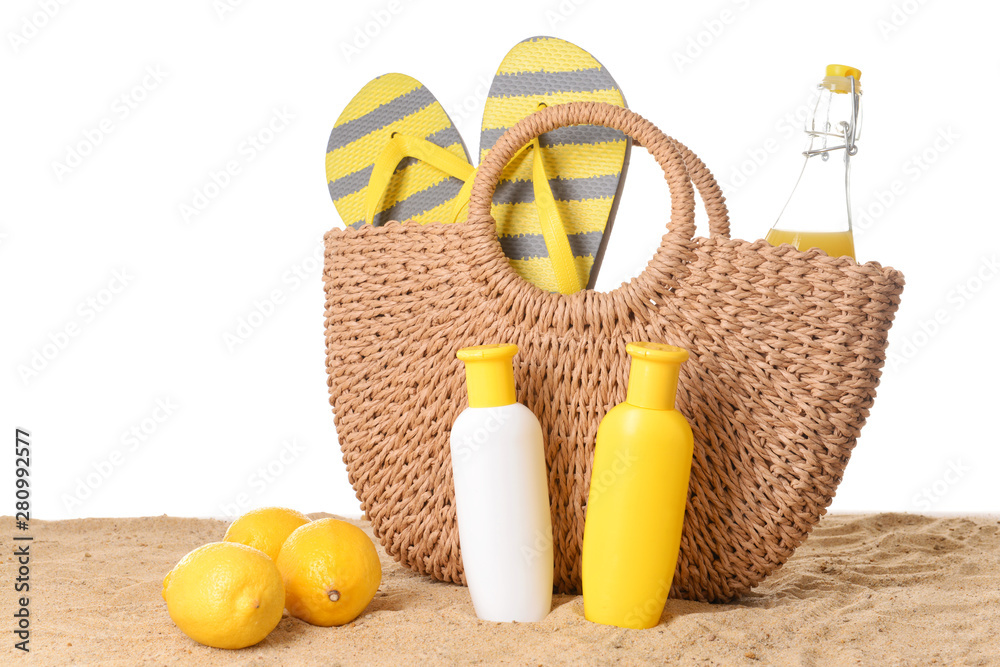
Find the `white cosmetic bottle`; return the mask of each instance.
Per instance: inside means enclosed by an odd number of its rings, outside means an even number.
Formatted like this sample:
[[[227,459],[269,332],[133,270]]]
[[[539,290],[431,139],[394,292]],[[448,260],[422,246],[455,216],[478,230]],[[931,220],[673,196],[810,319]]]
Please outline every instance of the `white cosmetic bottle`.
[[[547,472],[541,426],[532,411],[516,401],[512,362],[518,348],[514,345],[486,345],[460,349],[457,356],[466,364],[469,407],[460,414],[452,428],[450,442],[460,544],[465,575],[477,616],[483,620],[503,622],[534,622],[542,620],[551,610],[553,575],[553,551]]]

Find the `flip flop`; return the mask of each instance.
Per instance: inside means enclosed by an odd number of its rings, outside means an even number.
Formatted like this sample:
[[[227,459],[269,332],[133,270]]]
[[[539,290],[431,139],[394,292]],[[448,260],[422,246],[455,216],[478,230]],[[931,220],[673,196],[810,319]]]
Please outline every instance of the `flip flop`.
[[[493,211],[502,248],[513,266],[522,277],[548,291],[570,293],[594,285],[616,212],[629,159],[631,142],[622,132],[597,126],[572,126],[545,133],[514,158],[504,170],[494,196]],[[571,102],[596,101],[626,107],[621,90],[605,68],[590,54],[565,40],[549,37],[533,37],[520,42],[504,57],[491,86],[485,107],[480,143],[480,161],[509,127],[542,107]]]
[[[334,125],[327,148],[326,171],[330,195],[345,224],[351,228],[366,224],[382,225],[391,220],[425,222],[454,222],[457,209],[456,200],[465,183],[473,178],[474,172],[467,149],[456,128],[439,102],[421,83],[404,74],[386,74],[371,81],[351,100]]]

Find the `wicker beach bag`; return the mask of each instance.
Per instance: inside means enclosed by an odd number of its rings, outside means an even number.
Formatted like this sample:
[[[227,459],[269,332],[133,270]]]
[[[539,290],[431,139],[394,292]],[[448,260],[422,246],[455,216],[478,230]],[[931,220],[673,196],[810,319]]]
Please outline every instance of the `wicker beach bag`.
[[[385,550],[407,567],[444,581],[464,583],[456,520],[449,448],[449,428],[466,404],[463,366],[454,353],[466,345],[506,342],[521,348],[514,360],[518,398],[538,416],[545,433],[555,557],[555,587],[558,592],[580,592],[582,539],[596,432],[604,413],[625,398],[628,367],[625,343],[638,339],[686,347],[691,357],[682,367],[676,407],[687,417],[694,431],[694,458],[680,554],[671,596],[719,602],[744,594],[785,561],[808,534],[831,501],[872,403],[885,357],[886,339],[903,287],[902,273],[879,265],[729,238],[725,202],[710,172],[692,152],[631,111],[606,104],[576,103],[550,107],[523,120],[501,137],[481,165],[471,197],[469,220],[463,224],[400,224],[331,231],[326,235],[325,265],[327,370],[336,426],[351,482]],[[670,220],[660,246],[642,274],[611,292],[546,293],[521,279],[510,266],[497,239],[489,208],[502,167],[530,139],[561,126],[599,124],[624,132],[651,153],[665,172],[671,196]],[[710,219],[710,238],[695,237],[694,181]]]

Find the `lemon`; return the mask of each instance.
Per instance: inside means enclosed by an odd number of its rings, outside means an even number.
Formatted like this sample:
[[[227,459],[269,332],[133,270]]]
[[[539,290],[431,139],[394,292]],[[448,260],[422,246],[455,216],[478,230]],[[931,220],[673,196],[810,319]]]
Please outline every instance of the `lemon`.
[[[240,543],[264,551],[272,560],[276,559],[283,543],[294,530],[311,521],[308,517],[297,511],[284,508],[270,507],[253,510],[236,519],[229,527],[223,539],[224,541]]]
[[[344,521],[328,518],[313,521],[295,530],[286,541],[277,558],[277,565],[285,584],[285,605],[291,615],[317,626],[339,626],[354,620],[372,600],[381,582],[381,566],[375,546],[369,538],[360,528]]]
[[[244,545],[227,542],[216,542],[199,547],[185,556],[164,579],[162,596],[166,601],[171,619],[188,637],[208,646],[231,649],[243,648],[260,642],[274,629],[282,617],[285,596],[282,579],[275,563],[262,552]]]

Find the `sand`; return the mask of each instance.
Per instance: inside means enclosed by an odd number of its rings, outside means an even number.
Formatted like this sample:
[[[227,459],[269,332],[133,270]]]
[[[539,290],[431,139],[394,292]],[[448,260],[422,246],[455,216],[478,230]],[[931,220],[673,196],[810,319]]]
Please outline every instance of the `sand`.
[[[713,605],[670,600],[658,627],[636,632],[586,622],[581,597],[556,595],[553,612],[539,624],[494,624],[477,620],[466,588],[437,582],[402,569],[379,548],[385,576],[376,598],[358,620],[342,628],[318,628],[286,616],[264,643],[239,651],[214,650],[191,641],[172,624],[160,594],[162,577],[190,549],[222,537],[226,526],[222,521],[177,518],[97,519],[32,523],[31,656],[14,655],[11,614],[15,608],[12,556],[5,557],[2,603],[4,626],[3,664],[14,664],[13,658],[40,665],[269,665],[513,663],[517,664],[834,665],[1000,665],[1000,521],[984,518],[931,518],[914,515],[825,516],[812,535],[785,566],[738,603]],[[0,519],[6,541],[15,531],[11,517]]]

